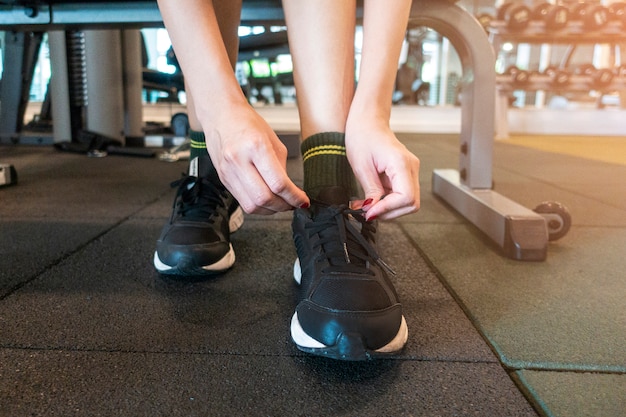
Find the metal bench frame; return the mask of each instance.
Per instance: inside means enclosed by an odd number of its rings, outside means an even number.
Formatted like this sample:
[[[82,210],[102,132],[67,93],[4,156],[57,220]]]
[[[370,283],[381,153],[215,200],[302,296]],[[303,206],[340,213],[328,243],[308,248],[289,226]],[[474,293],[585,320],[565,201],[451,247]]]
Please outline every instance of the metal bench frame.
[[[492,190],[492,164],[496,91],[495,55],[488,38],[482,27],[472,15],[451,1],[431,0],[414,0],[410,20],[411,25],[430,27],[449,39],[460,57],[463,68],[463,79],[461,91],[461,124],[459,169],[436,169],[433,173],[433,192],[449,204],[499,245],[506,255],[514,259],[537,261],[543,260],[547,257],[548,232],[545,218]],[[51,36],[51,49],[56,41],[62,44],[62,39],[54,39],[69,28],[134,28],[163,25],[155,1],[114,2],[101,3],[55,2],[41,6],[35,11],[30,8],[17,5],[0,7],[0,28],[12,30],[53,30],[57,35]],[[283,22],[284,17],[278,1],[245,1],[241,20],[246,23],[264,22]],[[94,114],[100,126],[118,126],[130,112],[138,113],[140,109],[120,109],[113,111],[106,105]],[[109,81],[105,87],[102,83],[92,85],[94,95],[106,98],[114,89]],[[97,55],[110,53],[105,46],[109,41],[98,42]],[[60,116],[61,98],[57,97],[53,104],[56,118]],[[63,59],[52,61],[58,73],[63,73]],[[94,43],[100,37],[106,37],[105,31],[96,31]],[[55,91],[64,91],[61,83]]]

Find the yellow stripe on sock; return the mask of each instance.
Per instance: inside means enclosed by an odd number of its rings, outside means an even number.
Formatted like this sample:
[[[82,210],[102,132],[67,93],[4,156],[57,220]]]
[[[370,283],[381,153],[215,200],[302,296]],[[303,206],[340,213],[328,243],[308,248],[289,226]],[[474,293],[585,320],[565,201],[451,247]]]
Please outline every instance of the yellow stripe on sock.
[[[202,149],[206,148],[206,144],[203,140],[202,142],[198,141],[191,140],[191,145],[190,143],[191,148]]]
[[[345,146],[337,145],[322,145],[320,146],[314,147],[306,151],[303,155],[303,161],[304,161],[314,156],[325,155],[339,155],[346,156],[346,151]]]

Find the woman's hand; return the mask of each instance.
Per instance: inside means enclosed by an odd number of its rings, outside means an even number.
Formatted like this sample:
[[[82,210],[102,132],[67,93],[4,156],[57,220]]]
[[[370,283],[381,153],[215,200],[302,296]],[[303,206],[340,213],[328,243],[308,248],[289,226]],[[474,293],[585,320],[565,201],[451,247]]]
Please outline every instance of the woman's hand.
[[[419,167],[420,163],[418,158],[407,149],[396,137],[390,129],[387,121],[365,118],[357,119],[350,117],[346,131],[346,148],[349,161],[357,179],[364,190],[365,198],[362,202],[358,202],[367,213],[366,217],[369,221],[376,218],[387,220],[418,211],[420,206]]]
[[[246,213],[270,214],[308,205],[309,200],[306,194],[291,181],[286,172],[287,149],[264,119],[246,104],[237,108],[230,108],[215,125],[213,130],[205,132],[207,150],[222,182],[238,201]]]

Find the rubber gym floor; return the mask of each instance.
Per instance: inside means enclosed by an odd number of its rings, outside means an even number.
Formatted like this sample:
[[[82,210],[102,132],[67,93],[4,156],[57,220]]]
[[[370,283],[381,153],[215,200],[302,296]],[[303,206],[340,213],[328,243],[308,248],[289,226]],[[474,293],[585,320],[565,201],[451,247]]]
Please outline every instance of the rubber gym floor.
[[[238,261],[232,271],[212,279],[188,282],[164,278],[155,273],[151,263],[156,238],[170,210],[175,191],[168,186],[186,170],[186,162],[166,163],[153,159],[112,156],[100,159],[56,151],[50,146],[0,146],[0,161],[16,166],[19,183],[0,190],[0,416],[273,416],[624,416],[626,405],[626,185],[626,138],[560,138],[561,147],[547,149],[550,138],[516,138],[495,143],[494,180],[496,191],[530,208],[544,201],[557,201],[567,206],[573,218],[571,230],[564,238],[550,244],[546,262],[523,262],[507,259],[483,234],[430,192],[433,168],[458,168],[458,138],[454,135],[399,134],[400,138],[421,160],[422,209],[417,214],[380,225],[379,249],[384,259],[396,269],[395,283],[404,305],[410,333],[406,349],[395,358],[369,363],[345,363],[307,356],[296,349],[289,340],[289,323],[297,296],[291,270],[294,257],[289,213],[268,217],[247,215],[243,228],[232,237]],[[303,179],[298,158],[288,160],[288,172],[299,185]],[[594,149],[612,158],[593,157]]]

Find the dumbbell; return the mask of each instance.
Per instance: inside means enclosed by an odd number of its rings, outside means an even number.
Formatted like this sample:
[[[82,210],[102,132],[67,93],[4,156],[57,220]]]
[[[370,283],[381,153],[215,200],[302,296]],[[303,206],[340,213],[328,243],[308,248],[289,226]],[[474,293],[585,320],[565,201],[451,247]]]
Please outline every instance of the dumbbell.
[[[615,75],[613,71],[605,68],[601,69],[597,69],[594,65],[590,64],[585,64],[576,69],[576,74],[583,75],[591,77],[592,82],[592,86],[598,89],[603,89],[609,86],[613,81]]]
[[[549,66],[549,67],[545,69],[544,73],[549,76],[553,85],[558,88],[566,86],[570,81],[570,73],[566,71],[553,66]]]
[[[618,77],[622,78],[626,77],[626,65],[620,65],[619,67],[615,68],[614,72],[616,77]]]
[[[476,17],[479,22],[483,28],[484,28],[486,32],[494,19],[495,19],[494,16],[488,13],[482,13],[476,16]]]
[[[545,22],[546,31],[557,31],[566,27],[570,19],[570,10],[561,5],[553,5],[549,3],[542,3],[533,8],[531,16],[533,20],[539,20]]]
[[[514,85],[522,86],[526,85],[530,82],[531,74],[527,71],[521,69],[516,66],[510,66],[505,70],[504,74],[510,76],[512,81]]]
[[[621,23],[623,29],[626,29],[626,2],[615,2],[608,6],[607,11],[608,9],[609,19]]]
[[[508,29],[512,31],[522,31],[527,27],[531,19],[531,9],[523,3],[518,1],[514,1],[512,2],[508,2],[499,7],[497,13],[497,20],[505,21]]]
[[[574,6],[572,13],[572,20],[582,21],[584,29],[592,31],[601,29],[606,25],[609,20],[609,13],[607,8],[598,4],[591,4],[581,3]]]

